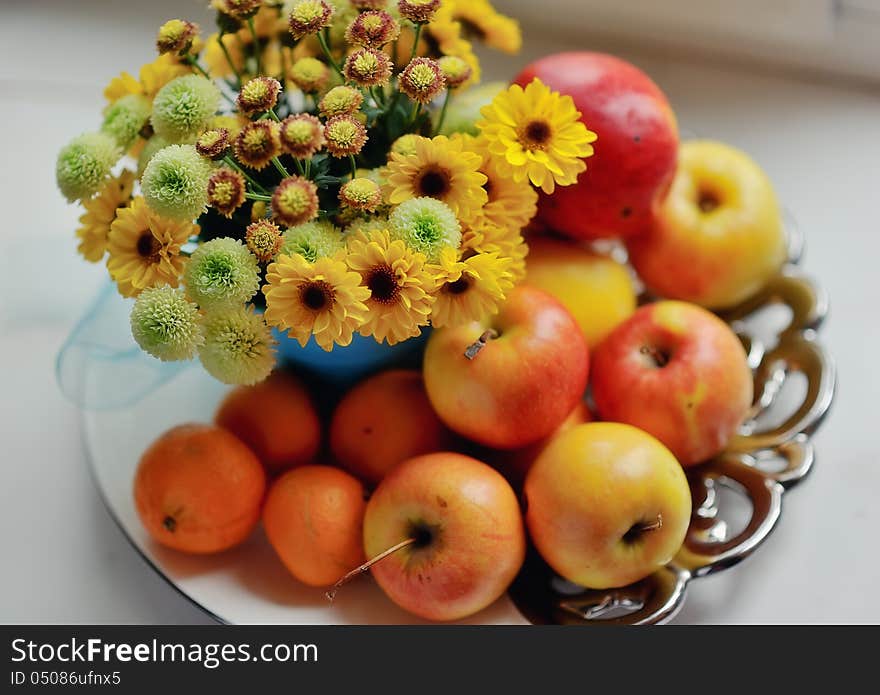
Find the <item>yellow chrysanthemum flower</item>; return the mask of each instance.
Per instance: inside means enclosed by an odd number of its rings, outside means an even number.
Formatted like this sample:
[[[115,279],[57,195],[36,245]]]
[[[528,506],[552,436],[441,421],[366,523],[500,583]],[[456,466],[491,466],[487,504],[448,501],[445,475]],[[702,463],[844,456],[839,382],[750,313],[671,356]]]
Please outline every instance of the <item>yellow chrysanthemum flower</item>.
[[[510,259],[511,263],[508,269],[512,275],[515,282],[521,281],[525,276],[525,260],[528,253],[528,246],[518,228],[504,227],[492,224],[482,218],[476,226],[464,230],[460,248],[467,255],[469,251],[482,254],[489,253],[496,253],[500,256]]]
[[[522,45],[522,36],[519,24],[516,20],[498,13],[488,0],[445,0],[438,13],[437,20],[443,22],[450,19],[461,24],[464,35],[480,41],[492,48],[511,54],[518,53]]]
[[[233,68],[240,74],[244,71],[245,64],[245,56],[241,42],[235,34],[227,34],[223,36],[221,47],[219,33],[214,33],[207,38],[203,54],[203,59],[209,73],[214,77],[225,78],[234,75]]]
[[[526,180],[515,181],[512,177],[504,175],[496,163],[496,158],[491,155],[484,138],[464,135],[454,135],[453,138],[462,138],[466,149],[480,155],[482,162],[479,170],[488,177],[484,187],[489,199],[480,212],[480,218],[492,225],[518,231],[526,227],[536,214],[538,197],[537,193]]]
[[[172,54],[164,54],[159,56],[153,61],[142,66],[139,73],[139,80],[125,71],[113,78],[104,91],[104,95],[110,105],[127,94],[140,94],[152,99],[163,86],[175,78],[192,73],[192,67],[180,62]]]
[[[434,281],[426,266],[424,256],[412,250],[401,240],[392,241],[387,231],[377,231],[368,236],[360,234],[348,240],[347,262],[350,268],[360,274],[363,284],[368,291],[366,303],[368,310],[367,319],[360,329],[361,334],[367,336],[371,335],[380,343],[385,340],[392,345],[420,334],[420,327],[428,324],[433,298]]]
[[[510,269],[513,260],[495,253],[479,253],[459,261],[457,251],[447,247],[441,254],[438,263],[432,267],[437,288],[431,318],[432,325],[436,327],[460,325],[467,322],[481,320],[497,312],[506,295],[514,287],[514,279]]]
[[[116,219],[118,209],[127,206],[130,202],[135,177],[134,172],[125,170],[119,176],[108,181],[95,197],[83,201],[84,212],[79,219],[81,225],[76,234],[80,241],[77,249],[85,259],[91,262],[101,262],[107,248],[107,239],[112,222]]]
[[[329,352],[335,344],[346,346],[350,344],[354,333],[366,320],[369,290],[361,285],[361,276],[351,271],[339,257],[319,257],[312,263],[299,254],[288,255],[282,254],[267,269],[264,291],[267,306],[265,316],[268,323],[286,331],[304,347],[312,335],[319,346]]]
[[[591,156],[594,151],[591,144],[597,136],[585,127],[571,97],[555,92],[536,78],[524,89],[518,85],[513,85],[496,96],[491,103],[481,109],[484,119],[477,123],[491,153],[496,156],[499,171],[517,181],[528,180],[548,194],[552,194],[556,185],[569,185],[575,183],[579,174],[587,168],[583,158]]]
[[[110,228],[107,245],[109,254],[107,268],[123,296],[137,296],[144,288],[166,284],[177,288],[187,259],[180,256],[180,248],[192,236],[198,234],[198,226],[190,222],[178,222],[166,220],[153,213],[142,197],[135,197],[128,207],[120,209]]]
[[[420,137],[414,141],[415,154],[405,155],[392,152],[386,169],[384,191],[387,201],[396,205],[412,198],[431,197],[446,203],[463,223],[475,217],[489,198],[483,187],[487,179],[479,170],[481,156],[464,150],[464,142],[458,139],[451,140],[445,136],[438,136],[432,139]]]
[[[462,58],[470,66],[472,73],[469,79],[462,86],[468,86],[479,83],[481,79],[481,67],[480,62],[473,50],[472,44],[462,36],[462,25],[453,19],[448,12],[442,12],[442,5],[441,11],[430,24],[426,25],[427,31],[441,54]]]

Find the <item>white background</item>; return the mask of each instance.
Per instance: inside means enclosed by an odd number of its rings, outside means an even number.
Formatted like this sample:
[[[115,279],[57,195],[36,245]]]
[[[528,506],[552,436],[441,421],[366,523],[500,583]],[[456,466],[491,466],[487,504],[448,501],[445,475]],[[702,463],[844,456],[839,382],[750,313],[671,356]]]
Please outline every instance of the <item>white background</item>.
[[[66,205],[54,187],[54,154],[73,134],[97,127],[104,84],[122,68],[133,72],[152,56],[154,29],[169,16],[202,17],[204,3],[193,0],[138,2],[33,2],[1,0],[0,11],[0,200],[3,217],[0,226],[0,622],[208,622],[207,618],[153,573],[130,547],[102,507],[88,475],[75,408],[63,400],[54,384],[53,361],[60,343],[102,279],[103,269],[82,262],[76,255],[73,233],[79,211]],[[822,335],[839,364],[840,390],[829,420],[816,439],[819,462],[811,478],[785,498],[784,518],[775,533],[754,557],[729,572],[696,582],[678,622],[880,622],[876,588],[880,583],[880,508],[876,500],[880,484],[877,402],[880,392],[877,269],[880,190],[880,91],[863,85],[758,67],[732,67],[715,60],[629,50],[588,39],[555,41],[527,31],[528,48],[520,58],[495,60],[489,72],[508,77],[533,56],[565,48],[612,48],[645,69],[667,93],[684,129],[724,140],[749,151],[772,176],[782,200],[793,210],[808,238],[805,268],[830,290],[833,311]]]

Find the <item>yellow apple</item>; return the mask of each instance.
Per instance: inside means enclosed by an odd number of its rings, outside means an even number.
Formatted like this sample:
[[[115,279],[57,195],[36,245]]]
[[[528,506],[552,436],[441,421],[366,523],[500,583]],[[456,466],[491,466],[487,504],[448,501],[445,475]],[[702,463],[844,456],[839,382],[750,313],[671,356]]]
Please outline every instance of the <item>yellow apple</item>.
[[[652,226],[644,235],[628,240],[627,245],[633,265],[649,289],[663,297],[693,302],[712,309],[729,308],[747,299],[758,291],[776,274],[786,258],[786,244],[779,205],[770,181],[758,164],[740,150],[719,142],[701,140],[684,143],[681,147],[677,172],[669,193],[656,207]]]
[[[636,295],[632,280],[626,267],[611,258],[591,252],[575,243],[533,235],[529,240],[529,254],[527,258],[527,282],[553,295],[568,309],[579,325],[591,349],[597,345],[620,323],[629,317],[636,309]]]
[[[632,426],[619,423],[589,423],[577,426],[557,436],[541,454],[528,472],[524,488],[527,527],[537,550],[547,563],[563,578],[586,587],[601,589],[624,586],[643,578],[671,560],[683,543],[691,517],[691,500],[689,486],[683,470],[669,450],[655,438]]]

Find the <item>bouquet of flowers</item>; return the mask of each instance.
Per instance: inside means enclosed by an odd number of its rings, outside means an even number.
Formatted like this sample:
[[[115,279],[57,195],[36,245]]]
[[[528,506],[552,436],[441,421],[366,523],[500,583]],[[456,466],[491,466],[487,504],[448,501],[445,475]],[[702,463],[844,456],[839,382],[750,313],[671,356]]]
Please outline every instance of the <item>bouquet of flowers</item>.
[[[516,52],[522,42],[517,22],[496,12],[487,0],[401,0],[391,7],[383,0],[214,0],[219,31],[204,39],[195,23],[170,19],[157,32],[158,59],[142,67],[138,79],[124,72],[109,83],[101,129],[75,137],[58,155],[56,177],[62,194],[85,207],[77,232],[80,253],[91,262],[104,262],[121,295],[134,298],[130,330],[141,349],[161,360],[186,360],[198,356],[208,372],[225,383],[250,384],[264,379],[275,365],[276,328],[305,345],[311,338],[324,349],[349,345],[356,333],[393,344],[418,335],[424,327],[460,324],[494,313],[523,273],[527,248],[521,233],[536,211],[537,191],[574,183],[596,138],[582,123],[571,99],[553,92],[539,81],[500,90],[484,100],[480,117],[450,120],[450,102],[480,81],[480,67],[469,39],[476,37],[503,51]]]

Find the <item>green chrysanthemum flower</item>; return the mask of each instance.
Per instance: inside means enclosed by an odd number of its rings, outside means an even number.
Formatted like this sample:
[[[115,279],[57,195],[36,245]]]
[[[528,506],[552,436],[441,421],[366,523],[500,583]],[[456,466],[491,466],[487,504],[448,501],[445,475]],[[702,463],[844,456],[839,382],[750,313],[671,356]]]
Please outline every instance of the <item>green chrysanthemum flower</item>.
[[[274,349],[276,343],[261,314],[254,313],[253,308],[240,308],[209,312],[203,320],[204,343],[199,352],[200,359],[206,370],[221,382],[238,385],[251,385],[263,380],[271,373],[276,361]]]
[[[402,239],[413,249],[424,254],[429,261],[436,261],[442,249],[449,246],[457,249],[461,241],[461,229],[458,220],[447,204],[433,198],[423,197],[408,200],[400,204],[389,216],[389,223],[393,238]]]
[[[198,320],[198,307],[186,299],[182,291],[166,286],[162,287],[144,289],[139,295],[131,312],[130,319],[132,335],[139,346],[147,353],[163,361],[187,360],[195,356],[197,349],[203,343]]]
[[[214,83],[202,76],[193,74],[179,77],[171,81],[159,90],[154,100],[151,121],[156,132],[172,142],[190,142],[207,126],[209,121],[216,113],[221,96],[220,91]]]
[[[230,238],[219,238],[201,244],[191,257],[185,270],[184,279],[189,297],[205,309],[210,309],[243,303],[252,298],[259,288],[259,268],[257,260],[240,241]]]
[[[145,144],[138,158],[138,163],[137,174],[138,178],[142,177],[144,171],[147,165],[155,154],[171,144],[164,138],[158,135],[154,134]]]
[[[112,136],[105,133],[85,133],[75,138],[59,152],[56,165],[56,180],[59,188],[69,202],[92,197],[99,189],[110,173],[112,167],[122,155],[122,151]]]
[[[331,256],[343,248],[341,231],[329,221],[322,220],[320,221],[312,221],[286,230],[282,236],[281,254],[292,255],[297,254],[301,255],[308,261],[314,263],[318,258]]]
[[[149,119],[151,111],[150,101],[142,95],[130,94],[120,98],[109,107],[105,115],[101,130],[114,138],[119,146],[127,150],[131,145]]]
[[[159,215],[175,220],[192,220],[199,216],[205,209],[208,199],[208,182],[212,172],[212,168],[209,162],[200,156],[193,145],[169,145],[152,156],[143,173],[141,183],[142,192],[150,208]]]

